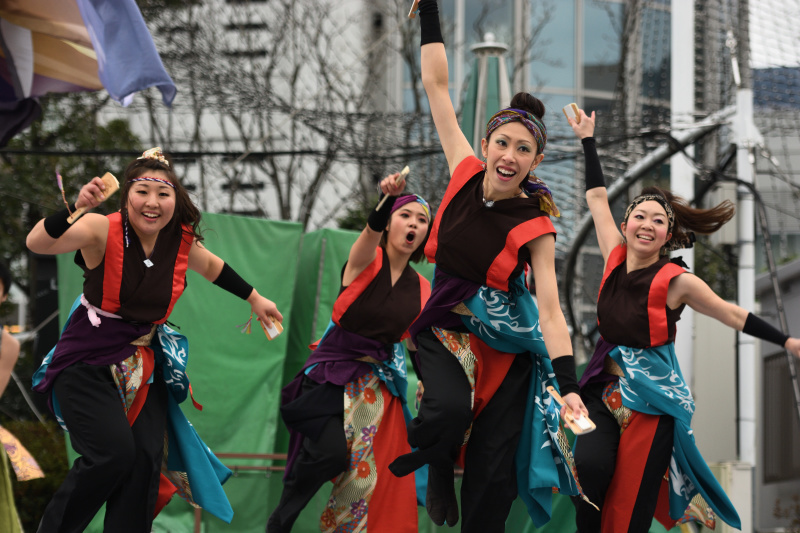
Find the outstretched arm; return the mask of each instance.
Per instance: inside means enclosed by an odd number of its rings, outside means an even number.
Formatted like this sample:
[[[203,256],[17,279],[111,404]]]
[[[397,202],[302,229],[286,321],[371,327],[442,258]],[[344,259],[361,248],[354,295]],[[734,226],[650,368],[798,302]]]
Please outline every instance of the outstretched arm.
[[[589,117],[581,108],[580,113],[580,123],[569,117],[567,118],[575,133],[582,141],[584,149],[586,173],[586,199],[596,230],[599,246],[605,262],[612,249],[624,242],[613,218],[609,203],[601,165],[597,153],[593,135],[595,126],[595,112]]]
[[[251,310],[263,324],[271,326],[273,317],[282,323],[283,318],[275,303],[261,295],[220,258],[203,246],[199,241],[195,240],[189,252],[189,268],[220,287],[245,300],[251,305]]]
[[[8,384],[14,367],[18,359],[20,349],[20,345],[19,341],[6,331],[0,328],[0,334],[2,337],[2,341],[0,344],[0,396],[1,398]]]
[[[696,311],[716,319],[728,326],[760,339],[768,341],[787,349],[796,356],[800,358],[800,339],[790,337],[752,313],[739,306],[721,299],[701,278],[689,273],[684,273],[674,278],[670,283],[667,302],[668,306],[673,309],[684,303]]]
[[[475,153],[459,127],[457,117],[450,98],[448,64],[439,22],[438,6],[436,0],[421,0],[419,4],[419,14],[421,30],[421,77],[428,99],[431,112],[443,150],[447,160],[451,175],[461,160]]]
[[[396,173],[385,177],[380,183],[381,194],[389,196],[380,208],[371,210],[367,225],[362,231],[350,250],[347,263],[344,270],[342,282],[344,286],[350,285],[367,266],[375,259],[376,249],[380,242],[381,237],[390,219],[395,198],[401,194],[405,188],[406,182],[402,181],[400,185],[396,185],[396,180],[400,174]]]

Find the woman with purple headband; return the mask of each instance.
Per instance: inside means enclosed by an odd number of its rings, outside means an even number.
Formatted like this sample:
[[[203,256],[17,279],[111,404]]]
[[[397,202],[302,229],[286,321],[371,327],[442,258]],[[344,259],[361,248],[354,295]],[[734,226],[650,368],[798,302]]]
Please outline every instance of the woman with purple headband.
[[[549,216],[559,214],[549,190],[533,173],[543,159],[547,138],[542,101],[525,92],[515,95],[509,108],[498,111],[489,122],[481,145],[483,160],[478,159],[460,129],[450,98],[447,61],[435,0],[422,0],[419,5],[422,80],[451,175],[425,253],[437,265],[431,298],[411,331],[425,388],[418,415],[409,427],[409,443],[418,451],[397,458],[389,468],[398,476],[404,476],[425,464],[430,464],[426,503],[429,516],[437,525],[458,523],[459,510],[454,488],[454,462],[464,463],[461,497],[462,532],[501,532],[518,492],[537,526],[549,521],[553,487],[571,495],[580,493],[573,474],[571,454],[558,424],[559,412],[546,386],[555,386],[578,418],[586,412],[579,395],[570,335],[559,302],[555,270],[555,230]],[[538,301],[538,308],[524,282],[528,264],[532,267]]]
[[[186,269],[191,269],[222,288],[247,301],[260,321],[283,320],[275,304],[262,296],[221,259],[204,247],[198,227],[201,215],[177,177],[169,159],[155,147],[127,165],[121,186],[120,211],[105,216],[88,212],[72,224],[68,219],[76,209],[97,207],[104,199],[104,181],[96,177],[82,187],[76,203],[38,222],[27,237],[27,246],[33,253],[56,254],[75,252],[75,261],[84,271],[84,291],[73,309],[59,341],[34,378],[34,390],[48,394],[49,404],[70,433],[72,447],[80,455],[46,508],[38,532],[81,532],[105,503],[105,532],[149,532],[155,515],[176,491],[185,497],[215,503],[205,508],[228,522],[233,515],[220,484],[231,473],[213,458],[180,413],[176,403],[185,400],[188,383],[180,366],[186,363],[186,353],[171,357],[176,346],[183,347],[186,338],[164,325],[186,285]],[[187,436],[197,449],[182,448],[182,458],[206,469],[199,475],[190,472],[191,492],[185,484],[187,475],[171,474],[161,483],[167,425],[171,436]]]
[[[687,271],[680,257],[669,258],[670,251],[693,246],[694,233],[713,234],[734,216],[734,206],[727,201],[709,209],[692,208],[685,200],[659,188],[647,187],[630,203],[619,226],[614,221],[594,140],[595,116],[580,110],[580,122],[568,119],[575,133],[582,141],[586,158],[586,198],[595,226],[599,246],[605,265],[596,308],[601,337],[580,382],[582,397],[598,429],[590,434],[578,436],[575,446],[577,469],[587,497],[600,508],[575,500],[578,533],[620,532],[641,533],[649,532],[654,516],[669,530],[678,522],[694,520],[713,530],[715,517],[741,530],[740,517],[696,448],[691,428],[694,400],[683,378],[674,349],[677,321],[686,305],[737,330],[774,343],[800,357],[800,339],[790,337],[762,319],[740,307],[720,299],[704,281]]]
[[[367,225],[351,247],[347,263],[343,266],[340,290],[329,326],[297,377],[283,389],[281,414],[290,432],[290,443],[282,496],[267,525],[267,533],[289,532],[301,511],[326,481],[333,480],[332,494],[319,522],[321,531],[357,531],[415,533],[418,529],[415,475],[399,480],[388,473],[388,464],[395,456],[411,451],[407,443],[406,422],[412,418],[406,406],[406,382],[405,347],[401,341],[408,337],[408,328],[420,313],[430,293],[430,283],[410,266],[409,262],[423,260],[423,247],[430,229],[431,215],[427,201],[414,194],[400,195],[406,184],[394,185],[399,174],[392,174],[380,182],[381,192],[388,197],[369,216]]]

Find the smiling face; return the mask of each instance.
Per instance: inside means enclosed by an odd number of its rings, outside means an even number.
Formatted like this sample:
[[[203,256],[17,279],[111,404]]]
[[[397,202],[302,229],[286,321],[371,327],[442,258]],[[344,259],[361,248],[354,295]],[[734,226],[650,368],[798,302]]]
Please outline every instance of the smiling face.
[[[403,254],[412,254],[423,242],[427,236],[429,223],[425,210],[421,204],[415,201],[403,205],[393,213],[387,226],[387,244],[393,247]]]
[[[176,197],[174,189],[167,184],[155,181],[138,181],[131,184],[128,192],[126,205],[128,212],[128,220],[134,229],[140,237],[157,235],[172,219],[174,214]],[[140,175],[157,178],[169,181],[166,172],[158,170],[147,170]]]
[[[522,182],[538,165],[545,156],[542,154],[537,155],[537,145],[533,136],[523,123],[517,121],[504,124],[492,132],[489,138],[481,141],[483,155],[486,161],[485,195],[487,199],[494,200],[512,197],[518,193]]]
[[[629,249],[648,255],[653,253],[658,254],[662,248],[671,237],[671,233],[668,232],[669,220],[663,206],[657,202],[650,200],[641,203],[634,208],[626,221],[621,224],[621,228]]]

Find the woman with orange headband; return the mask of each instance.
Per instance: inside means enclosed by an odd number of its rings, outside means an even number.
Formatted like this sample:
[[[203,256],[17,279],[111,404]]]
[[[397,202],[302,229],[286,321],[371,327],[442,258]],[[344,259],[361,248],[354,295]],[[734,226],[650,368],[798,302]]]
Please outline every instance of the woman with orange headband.
[[[553,486],[571,495],[579,493],[570,465],[571,453],[559,437],[558,410],[546,386],[556,386],[578,418],[586,411],[579,397],[570,335],[559,304],[555,270],[555,230],[549,215],[559,216],[549,189],[533,173],[543,159],[547,136],[542,102],[527,93],[515,94],[510,106],[491,117],[481,144],[483,161],[479,160],[461,130],[450,99],[447,61],[435,0],[422,0],[419,4],[422,80],[451,176],[425,253],[437,265],[431,298],[412,329],[424,385],[420,409],[409,430],[409,443],[419,451],[399,457],[389,468],[400,477],[427,463],[430,467],[425,507],[434,523],[453,526],[460,518],[454,487],[454,462],[463,462],[464,475],[461,493],[462,532],[501,532],[518,490],[537,526],[548,521]],[[526,264],[532,265],[538,308],[525,284]]]
[[[47,506],[38,532],[81,532],[105,503],[105,530],[117,532],[149,532],[156,512],[179,487],[184,489],[186,474],[170,477],[159,492],[167,426],[171,435],[188,435],[188,443],[201,443],[176,405],[186,397],[185,355],[185,338],[164,325],[186,285],[186,269],[192,269],[213,283],[247,301],[260,321],[283,320],[276,306],[248,284],[226,263],[203,246],[199,226],[201,215],[179,180],[168,157],[155,147],[127,165],[120,193],[120,211],[107,216],[89,212],[71,223],[70,214],[98,206],[105,198],[106,184],[98,177],[83,186],[75,204],[38,222],[26,238],[28,247],[33,253],[56,254],[75,252],[75,261],[84,271],[84,289],[55,348],[34,377],[34,389],[47,395],[52,409],[70,432],[71,444],[80,455]],[[220,484],[230,474],[203,445],[192,451],[181,449],[188,468],[202,468],[190,473],[191,491],[182,490],[178,493],[199,499],[204,490],[217,505],[205,508],[228,522],[233,515]]]
[[[282,496],[267,525],[267,533],[288,533],[305,505],[327,481],[334,479],[332,494],[320,520],[320,530],[325,532],[344,531],[415,533],[418,529],[416,486],[414,475],[400,480],[391,476],[386,466],[395,456],[410,451],[406,436],[406,418],[410,418],[405,399],[407,390],[404,339],[408,337],[408,328],[421,311],[430,293],[430,283],[412,268],[409,262],[423,259],[423,247],[429,233],[431,218],[430,208],[425,200],[414,194],[401,195],[406,183],[395,185],[397,173],[384,179],[380,185],[385,198],[370,214],[367,225],[351,247],[347,263],[343,267],[340,292],[334,306],[330,325],[296,378],[283,390],[281,414],[290,431],[290,443]]]

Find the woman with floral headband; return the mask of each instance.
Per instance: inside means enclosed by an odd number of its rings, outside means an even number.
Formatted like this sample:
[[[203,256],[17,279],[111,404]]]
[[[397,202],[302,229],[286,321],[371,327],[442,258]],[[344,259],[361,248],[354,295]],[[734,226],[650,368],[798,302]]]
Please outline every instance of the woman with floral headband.
[[[418,530],[416,489],[413,475],[400,481],[389,474],[387,467],[391,458],[411,450],[406,441],[406,418],[410,419],[405,398],[407,390],[404,339],[408,337],[407,329],[419,314],[430,293],[430,283],[408,264],[423,259],[423,246],[429,232],[431,215],[427,201],[414,194],[400,195],[406,184],[394,185],[398,174],[387,176],[380,184],[382,193],[387,196],[369,216],[367,225],[351,247],[347,263],[343,266],[340,293],[334,304],[331,323],[297,377],[283,390],[281,413],[290,433],[290,444],[282,496],[267,525],[267,533],[289,532],[303,508],[325,482],[334,479],[332,494],[320,522],[320,531],[358,531],[414,533]]]
[[[186,285],[185,271],[190,268],[220,287],[247,301],[260,321],[283,320],[275,304],[247,284],[228,264],[205,248],[198,227],[201,216],[174,172],[171,162],[157,147],[127,165],[120,191],[120,211],[107,216],[87,213],[72,224],[67,220],[76,209],[97,207],[105,198],[103,181],[96,177],[82,187],[75,204],[38,222],[26,239],[29,250],[39,254],[75,253],[75,261],[84,271],[84,291],[70,316],[58,343],[34,378],[34,389],[47,394],[51,407],[69,431],[72,446],[80,455],[45,510],[39,533],[82,531],[102,506],[106,505],[104,530],[118,532],[149,532],[155,513],[176,490],[186,497],[185,474],[169,477],[170,484],[161,477],[167,427],[171,438],[185,435],[197,448],[180,448],[192,488],[188,496],[227,522],[233,514],[219,484],[230,473],[212,457],[180,413],[177,403],[186,398],[185,355],[173,351],[185,349],[185,338],[164,325]]]
[[[431,298],[410,332],[419,350],[417,356],[425,387],[418,415],[409,428],[409,443],[419,451],[399,457],[389,468],[401,477],[425,464],[430,464],[426,507],[433,522],[453,526],[460,518],[454,487],[454,462],[463,460],[464,474],[461,495],[462,532],[501,532],[518,491],[537,526],[548,521],[553,486],[572,495],[579,493],[569,464],[572,454],[561,443],[555,406],[545,386],[556,386],[578,418],[584,410],[578,391],[570,334],[559,304],[555,271],[555,229],[548,215],[559,215],[548,188],[532,173],[543,160],[546,141],[543,103],[528,93],[515,94],[510,107],[497,112],[490,120],[481,146],[484,161],[478,160],[459,126],[449,95],[448,67],[435,0],[419,2],[422,80],[451,176],[425,252],[437,265]],[[526,263],[532,265],[539,308],[525,286]]]
[[[580,110],[580,122],[568,119],[578,137],[582,139],[586,160],[586,199],[593,218],[605,267],[597,304],[600,339],[580,383],[582,396],[597,430],[576,439],[575,460],[585,494],[600,510],[575,499],[578,532],[648,532],[654,516],[669,530],[680,520],[698,520],[713,528],[713,513],[706,512],[708,506],[725,522],[740,530],[740,518],[697,450],[690,427],[694,404],[690,391],[683,379],[674,350],[676,323],[686,305],[744,333],[779,344],[800,357],[800,339],[792,338],[740,307],[721,299],[698,277],[686,271],[680,258],[669,259],[669,251],[693,246],[694,233],[714,233],[734,215],[734,207],[729,201],[708,209],[693,209],[685,200],[657,187],[647,187],[629,204],[619,231],[614,221],[594,140],[595,116]]]

